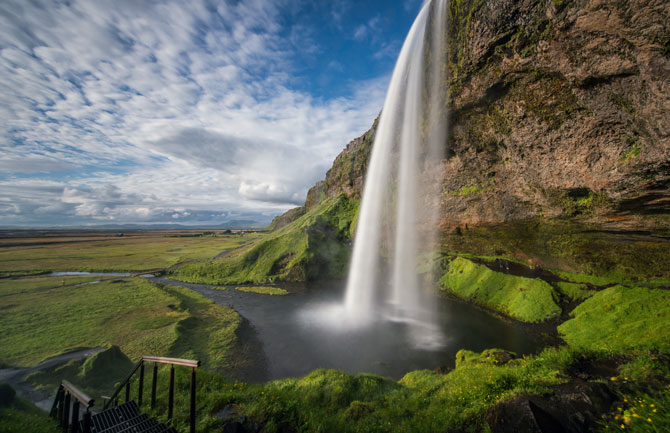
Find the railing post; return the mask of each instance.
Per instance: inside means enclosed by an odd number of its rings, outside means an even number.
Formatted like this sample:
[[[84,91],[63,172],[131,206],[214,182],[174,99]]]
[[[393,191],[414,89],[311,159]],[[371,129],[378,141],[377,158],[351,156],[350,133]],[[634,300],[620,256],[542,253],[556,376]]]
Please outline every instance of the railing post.
[[[152,410],[155,407],[156,399],[157,375],[158,368],[158,364],[159,363],[155,362],[153,368],[152,390],[151,399],[151,406]]]
[[[63,389],[59,400],[59,404],[57,410],[57,417],[58,421],[62,423],[62,420],[64,408],[65,395],[66,391]]]
[[[91,414],[88,408],[83,418],[83,432],[81,433],[91,433]]]
[[[196,375],[195,368],[192,368],[190,386],[190,433],[195,433],[195,426],[196,396]]]
[[[130,381],[129,379],[127,383],[126,381],[125,398],[125,402],[128,402],[130,399]]]
[[[140,367],[139,385],[138,388],[138,407],[141,407],[142,403],[143,392],[144,380],[144,362]]]
[[[69,419],[70,407],[71,398],[69,392],[66,392],[65,397],[63,411],[62,419],[61,420],[61,424],[63,431],[67,431]]]
[[[173,412],[174,392],[174,377],[175,373],[174,369],[174,365],[171,365],[169,383],[169,389],[168,412],[168,419],[172,419]]]
[[[63,395],[64,390],[62,386],[63,385],[60,385],[57,391],[57,393],[53,404],[50,413],[50,417],[53,418],[57,418],[58,416],[60,405]]]
[[[80,404],[79,400],[76,400],[73,405],[71,419],[71,433],[78,433],[79,429],[79,418]]]

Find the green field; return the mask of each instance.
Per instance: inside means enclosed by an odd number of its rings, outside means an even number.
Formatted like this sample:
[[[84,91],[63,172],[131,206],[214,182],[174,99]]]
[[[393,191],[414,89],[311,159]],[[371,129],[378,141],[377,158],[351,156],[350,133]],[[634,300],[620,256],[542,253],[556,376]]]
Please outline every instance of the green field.
[[[150,232],[131,232],[119,237],[113,233],[93,233],[5,238],[0,240],[0,276],[20,275],[58,271],[128,271],[132,272],[164,269],[186,261],[210,259],[223,252],[234,249],[265,236],[260,232],[244,233],[234,232],[230,234],[208,234],[185,232],[148,231]]]
[[[179,287],[162,287],[140,278],[105,279],[95,284],[82,284],[88,279],[76,277],[30,277],[32,278],[0,280],[1,305],[0,326],[0,363],[16,366],[32,366],[47,358],[82,347],[96,347],[111,344],[119,346],[133,361],[144,355],[196,357],[201,359],[206,366],[229,367],[234,358],[235,332],[241,318],[231,308],[217,305],[194,292]]]

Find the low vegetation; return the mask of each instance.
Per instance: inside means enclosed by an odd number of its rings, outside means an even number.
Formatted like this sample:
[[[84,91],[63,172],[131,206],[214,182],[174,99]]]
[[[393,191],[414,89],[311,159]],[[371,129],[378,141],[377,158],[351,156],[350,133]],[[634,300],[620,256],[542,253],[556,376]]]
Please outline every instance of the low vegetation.
[[[269,286],[240,286],[235,288],[236,290],[246,292],[262,294],[269,295],[287,295],[288,291],[279,287]]]
[[[14,366],[32,366],[47,358],[83,347],[96,347],[115,344],[134,361],[145,355],[197,357],[206,365],[224,370],[237,365],[238,361],[231,355],[236,339],[236,332],[241,320],[239,315],[230,307],[220,306],[192,291],[178,287],[157,285],[140,278],[109,279],[93,284],[92,278],[64,277],[38,277],[0,281],[0,290],[3,310],[0,316],[0,345],[3,349],[0,362]],[[40,324],[36,333],[36,323]]]
[[[358,208],[358,202],[343,194],[327,199],[310,209],[302,216],[236,253],[228,255],[218,260],[192,263],[178,268],[170,272],[170,276],[184,281],[214,284],[239,284],[252,283],[259,284],[281,280],[286,281],[304,281],[319,278],[335,278],[344,276],[349,258],[349,248],[348,243],[352,237],[351,226]]]
[[[635,350],[648,350],[670,352],[669,332],[670,328],[670,296],[667,290],[653,289],[617,285],[596,293],[577,307],[571,314],[572,319],[562,324],[558,328],[564,339],[570,346],[582,350],[596,350],[608,353],[625,353]]]
[[[223,421],[213,415],[227,407],[232,413],[232,419],[245,419],[248,425],[262,425],[265,432],[291,431],[310,432],[336,431],[341,432],[371,431],[380,432],[424,432],[445,431],[466,426],[473,430],[485,427],[484,412],[497,402],[519,394],[546,391],[549,386],[566,381],[562,374],[572,361],[573,355],[565,349],[548,349],[534,357],[500,361],[494,356],[485,356],[492,351],[478,355],[463,351],[457,355],[468,359],[459,363],[457,368],[445,374],[427,370],[415,371],[396,381],[369,374],[352,375],[334,370],[319,369],[302,378],[283,379],[265,384],[251,384],[226,381],[222,377],[203,372],[198,375],[198,432],[219,432]],[[175,422],[177,426],[187,426],[188,371],[181,369],[177,374],[177,389],[175,407],[182,408]],[[167,372],[162,370],[159,382],[159,403],[154,414],[165,419],[167,396]]]
[[[112,233],[100,234],[83,234],[60,237],[51,236],[45,237],[12,238],[0,240],[0,276],[20,275],[61,271],[82,271],[105,272],[114,271],[129,272],[167,268],[183,261],[209,259],[224,251],[234,249],[263,236],[263,233],[236,233],[217,235],[213,234],[183,237],[171,232],[152,231],[152,232],[135,232],[119,236]]]
[[[440,280],[441,288],[458,297],[503,313],[513,318],[526,322],[538,322],[553,318],[561,314],[561,308],[556,302],[556,295],[553,287],[543,280],[535,278],[524,278],[493,271],[484,265],[477,264],[459,256],[448,262],[445,271]]]

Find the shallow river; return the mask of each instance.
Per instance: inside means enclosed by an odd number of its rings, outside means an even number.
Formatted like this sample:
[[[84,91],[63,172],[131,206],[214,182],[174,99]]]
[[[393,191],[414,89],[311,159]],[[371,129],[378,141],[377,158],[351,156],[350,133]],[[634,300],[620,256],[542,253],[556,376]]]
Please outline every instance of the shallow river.
[[[218,304],[231,306],[247,320],[252,330],[246,338],[256,338],[262,350],[257,371],[247,380],[262,381],[290,377],[302,376],[317,368],[333,368],[352,373],[369,372],[397,379],[410,370],[453,367],[456,353],[460,348],[478,351],[488,348],[501,348],[524,354],[536,352],[542,347],[541,342],[527,334],[519,325],[496,318],[468,304],[446,299],[437,299],[441,328],[445,338],[444,346],[430,350],[417,348],[406,324],[384,321],[357,331],[346,327],[324,326],[312,312],[320,311],[323,305],[339,303],[343,296],[343,282],[313,283],[308,286],[290,287],[297,292],[284,296],[270,296],[231,290],[214,290],[212,286],[185,283],[167,278],[154,278],[159,282],[187,287],[200,293]]]

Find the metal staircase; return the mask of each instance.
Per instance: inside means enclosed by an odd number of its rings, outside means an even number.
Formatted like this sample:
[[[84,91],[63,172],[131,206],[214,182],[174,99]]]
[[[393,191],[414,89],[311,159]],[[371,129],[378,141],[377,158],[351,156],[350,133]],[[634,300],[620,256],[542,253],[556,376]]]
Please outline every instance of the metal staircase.
[[[146,361],[153,363],[153,379],[151,389],[151,408],[155,408],[158,364],[171,364],[168,400],[168,422],[172,420],[174,396],[174,365],[192,367],[190,389],[190,433],[195,433],[195,368],[201,365],[199,361],[172,358],[152,357],[144,356],[135,366],[129,375],[118,387],[105,404],[101,412],[95,413],[90,409],[94,406],[94,401],[67,381],[63,380],[59,388],[50,413],[51,417],[59,421],[64,432],[79,433],[179,433],[175,428],[161,423],[145,414],[140,412],[142,401],[144,385],[144,369]],[[139,370],[137,402],[130,399],[131,380]],[[125,387],[125,403],[118,405],[119,394]],[[86,410],[80,415],[82,407]]]

